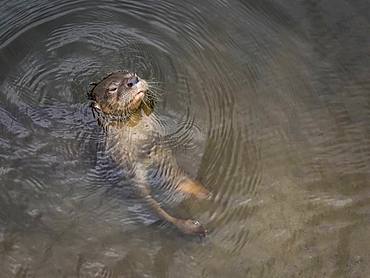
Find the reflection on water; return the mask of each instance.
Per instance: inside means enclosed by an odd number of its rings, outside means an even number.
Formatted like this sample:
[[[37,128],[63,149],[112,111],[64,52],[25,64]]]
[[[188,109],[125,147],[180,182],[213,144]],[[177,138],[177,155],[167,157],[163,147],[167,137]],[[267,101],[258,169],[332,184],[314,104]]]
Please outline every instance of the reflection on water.
[[[0,10],[0,233],[0,269],[2,277],[237,277],[364,277],[369,273],[370,227],[370,78],[369,31],[370,5],[366,0],[350,1],[234,1],[76,1],[3,1]],[[146,79],[156,81],[161,100],[156,110],[179,163],[191,176],[199,179],[214,195],[210,202],[188,201],[171,209],[176,213],[186,212],[200,219],[212,231],[206,240],[184,237],[170,226],[152,222],[137,199],[127,197],[115,183],[115,171],[100,173],[98,127],[89,110],[86,95],[89,83],[116,69],[130,69]]]

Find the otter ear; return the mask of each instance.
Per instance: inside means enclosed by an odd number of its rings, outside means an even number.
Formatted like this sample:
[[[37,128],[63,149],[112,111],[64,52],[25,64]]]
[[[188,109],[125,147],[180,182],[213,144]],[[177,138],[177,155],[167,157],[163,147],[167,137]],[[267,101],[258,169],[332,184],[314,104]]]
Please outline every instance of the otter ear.
[[[92,101],[91,103],[91,107],[94,109],[99,110],[97,111],[101,111],[101,107],[100,106],[96,101]]]

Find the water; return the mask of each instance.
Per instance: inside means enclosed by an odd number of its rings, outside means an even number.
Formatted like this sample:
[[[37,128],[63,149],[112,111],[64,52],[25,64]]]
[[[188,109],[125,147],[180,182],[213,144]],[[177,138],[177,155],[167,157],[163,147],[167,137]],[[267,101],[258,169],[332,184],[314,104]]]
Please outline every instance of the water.
[[[366,0],[346,1],[226,1],[72,1],[1,1],[0,15],[0,277],[367,277],[370,270],[370,93],[370,57],[369,52],[370,4]],[[143,208],[139,200],[125,196],[114,185],[114,173],[99,173],[98,137],[99,129],[91,113],[86,96],[88,84],[117,69],[130,69],[146,79],[156,81],[161,101],[155,110],[162,122],[179,163],[189,174],[202,182],[214,195],[209,202],[188,201],[172,208],[173,212],[186,213],[201,220],[211,232],[205,240],[183,236],[169,225],[152,223],[150,215],[141,214]]]

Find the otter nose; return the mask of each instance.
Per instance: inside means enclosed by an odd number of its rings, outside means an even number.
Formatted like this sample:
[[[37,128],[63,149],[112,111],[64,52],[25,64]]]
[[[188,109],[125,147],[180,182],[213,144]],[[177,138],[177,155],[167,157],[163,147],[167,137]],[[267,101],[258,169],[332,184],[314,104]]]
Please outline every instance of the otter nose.
[[[139,82],[139,79],[136,75],[132,77],[127,81],[127,86],[131,88],[132,87]]]

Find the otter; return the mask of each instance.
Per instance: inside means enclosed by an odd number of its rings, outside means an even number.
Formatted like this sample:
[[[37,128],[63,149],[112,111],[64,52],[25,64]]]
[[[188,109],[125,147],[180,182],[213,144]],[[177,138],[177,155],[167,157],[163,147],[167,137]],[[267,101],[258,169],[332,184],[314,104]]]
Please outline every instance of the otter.
[[[128,71],[117,71],[109,74],[98,83],[91,83],[92,87],[89,91],[89,97],[91,101],[91,106],[100,126],[104,129],[105,143],[105,150],[117,165],[130,173],[132,183],[137,193],[161,219],[172,224],[185,234],[206,236],[207,230],[198,220],[177,218],[162,208],[152,193],[151,186],[154,182],[159,182],[164,189],[183,193],[184,196],[193,196],[198,199],[206,199],[210,197],[210,192],[199,182],[190,178],[178,165],[170,149],[155,142],[158,129],[158,123],[152,113],[155,105],[155,100],[147,82],[136,74]]]

